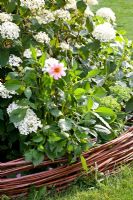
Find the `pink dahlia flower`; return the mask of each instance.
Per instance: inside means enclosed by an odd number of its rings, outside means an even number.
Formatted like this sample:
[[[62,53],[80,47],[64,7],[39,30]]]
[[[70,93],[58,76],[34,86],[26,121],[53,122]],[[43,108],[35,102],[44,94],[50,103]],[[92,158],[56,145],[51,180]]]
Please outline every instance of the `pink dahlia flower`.
[[[65,70],[64,65],[63,63],[57,63],[53,64],[48,70],[48,73],[56,80],[57,80],[63,76],[66,76],[66,71],[65,73],[66,68]]]

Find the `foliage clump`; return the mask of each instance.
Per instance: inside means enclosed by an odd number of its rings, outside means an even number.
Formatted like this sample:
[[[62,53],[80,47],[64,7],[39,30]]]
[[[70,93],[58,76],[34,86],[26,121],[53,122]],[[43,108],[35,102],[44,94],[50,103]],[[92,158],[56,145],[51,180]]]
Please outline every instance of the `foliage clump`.
[[[8,0],[0,2],[1,13],[0,14],[0,149],[2,157],[6,160],[15,158],[25,153],[26,160],[32,160],[36,165],[43,160],[45,155],[52,159],[58,158],[64,156],[68,156],[70,161],[74,161],[82,152],[87,150],[96,143],[104,142],[112,139],[116,137],[124,127],[125,120],[125,116],[131,112],[131,103],[133,81],[132,76],[132,51],[133,43],[116,30],[115,15],[111,10],[108,17],[106,8],[100,10],[100,14],[94,14],[89,7],[98,1],[90,0],[69,1],[59,0],[42,0],[38,1]]]

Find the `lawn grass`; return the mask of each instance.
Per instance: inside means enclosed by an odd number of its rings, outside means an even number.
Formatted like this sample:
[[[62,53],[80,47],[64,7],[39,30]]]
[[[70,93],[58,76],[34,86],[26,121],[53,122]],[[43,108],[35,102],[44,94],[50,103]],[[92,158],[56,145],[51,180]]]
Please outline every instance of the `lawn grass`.
[[[98,184],[97,185],[95,189],[85,188],[80,186],[75,186],[71,189],[59,195],[49,198],[46,199],[49,200],[133,200],[133,168],[125,166],[120,170],[122,171],[118,173],[116,177],[116,175],[106,178],[102,183]]]
[[[108,7],[112,8],[112,9],[116,14],[117,19],[118,29],[122,29],[126,30],[128,38],[131,39],[133,39],[133,0],[99,0],[99,6],[98,4],[97,8],[104,7]]]

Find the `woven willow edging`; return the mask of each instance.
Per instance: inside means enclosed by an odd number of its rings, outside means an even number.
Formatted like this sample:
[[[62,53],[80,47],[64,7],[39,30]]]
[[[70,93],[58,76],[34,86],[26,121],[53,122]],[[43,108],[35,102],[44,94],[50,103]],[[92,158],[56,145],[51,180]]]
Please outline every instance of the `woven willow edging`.
[[[11,196],[28,193],[29,188],[34,184],[37,188],[41,186],[45,186],[48,188],[54,186],[59,190],[65,188],[78,177],[83,174],[83,170],[81,162],[79,161],[71,165],[67,165],[67,159],[63,158],[58,160],[52,161],[47,159],[42,163],[38,166],[36,168],[42,167],[46,168],[45,169],[44,171],[38,172],[28,175],[23,175],[17,178],[6,178],[13,174],[21,173],[25,171],[33,170],[35,167],[30,163],[26,162],[23,158],[5,163],[0,163],[0,195],[6,194]],[[121,164],[128,163],[133,160],[133,127],[116,139],[109,142],[98,147],[94,148],[83,154],[86,160],[88,166],[90,170],[88,175],[94,171],[96,166],[99,172],[107,172],[105,171],[111,172],[117,167]],[[49,170],[45,170],[48,166],[50,166]]]

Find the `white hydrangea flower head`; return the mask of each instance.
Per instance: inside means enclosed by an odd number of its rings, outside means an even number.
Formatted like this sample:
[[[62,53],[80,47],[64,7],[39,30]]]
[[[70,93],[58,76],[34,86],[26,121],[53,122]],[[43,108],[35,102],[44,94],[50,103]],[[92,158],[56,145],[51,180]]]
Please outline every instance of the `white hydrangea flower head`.
[[[50,39],[48,35],[44,32],[40,31],[42,32],[38,32],[34,37],[36,41],[40,43],[44,43],[49,44],[50,43]]]
[[[20,30],[18,26],[14,23],[10,22],[4,22],[0,27],[0,33],[3,39],[11,39],[12,40],[20,38],[19,37]]]
[[[9,62],[8,62],[10,66],[19,67],[22,62],[21,58],[16,56],[12,54],[11,54],[9,58]]]
[[[108,42],[114,39],[115,39],[116,35],[116,32],[111,24],[107,22],[104,23],[99,25],[97,25],[94,29],[94,30],[92,34],[94,38],[101,41],[102,42]]]
[[[11,112],[19,108],[20,108],[20,106],[14,102],[13,102],[8,106],[7,111],[7,112],[9,116]]]
[[[27,135],[34,132],[35,134],[39,128],[42,128],[42,124],[41,121],[34,112],[34,111],[29,108],[28,108],[26,112],[26,114],[23,120],[19,122],[15,123],[14,124],[15,127],[18,128],[18,129],[20,133],[20,134],[25,135]],[[7,112],[9,115],[10,117],[11,112],[19,108],[21,108],[23,107],[18,105],[14,102],[8,106],[7,111]]]
[[[104,18],[108,20],[112,20],[114,23],[116,19],[115,13],[111,10],[113,9],[109,8],[103,7],[105,8],[99,8],[101,9],[97,10],[96,15]]]
[[[55,21],[55,17],[53,12],[49,10],[43,9],[45,10],[41,11],[42,12],[38,14],[40,15],[36,16],[35,17],[39,24],[47,24],[51,22]]]
[[[13,19],[12,15],[4,12],[0,13],[0,22],[6,22],[14,20]]]
[[[7,90],[7,89],[4,85],[4,84],[0,82],[0,97],[4,99],[8,98],[12,98],[12,96],[16,94],[16,92],[12,90]]]
[[[46,72],[49,68],[51,65],[58,64],[60,62],[56,59],[51,57],[51,58],[46,59],[45,61],[45,65],[43,69],[42,70],[42,71]]]
[[[60,45],[60,47],[64,50],[70,50],[70,45],[69,44],[65,42],[61,42]]]
[[[65,6],[65,9],[72,9],[76,10],[77,8],[77,4],[76,0],[68,0],[68,2]]]
[[[86,17],[90,16],[94,16],[94,14],[91,10],[89,6],[87,6],[87,8],[85,10],[84,14]]]
[[[70,20],[71,18],[70,12],[68,10],[60,9],[55,11],[54,10],[54,14],[55,18],[58,18],[66,20]]]
[[[30,49],[26,49],[23,54],[24,57],[28,59],[32,58],[32,53]],[[37,57],[40,57],[42,55],[42,51],[38,49],[36,49],[37,53],[36,51],[37,55]]]
[[[29,8],[30,10],[34,10],[39,9],[45,5],[45,1],[43,0],[20,0],[20,4],[21,2],[20,6]]]
[[[83,1],[89,5],[97,5],[98,3],[98,1],[96,0],[85,0]]]
[[[23,54],[24,57],[27,58],[31,58],[32,57],[32,53],[30,49],[26,49]]]

